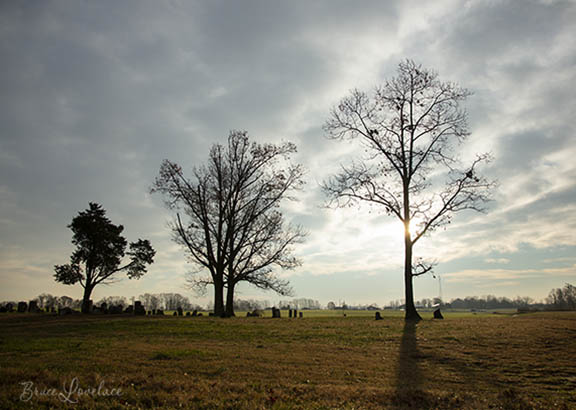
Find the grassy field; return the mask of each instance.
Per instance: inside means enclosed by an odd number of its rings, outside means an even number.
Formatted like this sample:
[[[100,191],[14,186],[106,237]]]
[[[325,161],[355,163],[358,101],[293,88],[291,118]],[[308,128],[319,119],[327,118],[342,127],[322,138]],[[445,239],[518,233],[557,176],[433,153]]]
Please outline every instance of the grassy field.
[[[73,408],[236,408],[313,409],[336,408],[350,409],[411,408],[529,409],[576,408],[576,313],[541,313],[520,315],[494,314],[447,314],[444,321],[430,320],[431,313],[424,313],[425,320],[415,325],[405,324],[397,313],[375,322],[372,315],[323,316],[306,314],[303,319],[176,317],[53,316],[38,314],[0,314],[0,408],[68,407]]]

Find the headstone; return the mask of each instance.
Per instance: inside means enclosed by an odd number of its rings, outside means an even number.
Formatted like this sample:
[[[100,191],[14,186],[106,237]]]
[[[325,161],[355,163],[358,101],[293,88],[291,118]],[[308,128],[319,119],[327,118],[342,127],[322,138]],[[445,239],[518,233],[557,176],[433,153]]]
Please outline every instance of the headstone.
[[[69,307],[65,307],[63,308],[59,308],[58,311],[58,315],[68,315],[73,313],[73,310]]]
[[[134,304],[134,314],[137,315],[146,315],[146,311],[144,307],[141,302],[142,301],[135,301]]]
[[[37,303],[37,301],[33,300],[29,302],[28,307],[28,312],[35,313],[37,313],[39,310]]]
[[[299,312],[299,317],[302,318],[303,318],[303,312]]]
[[[20,313],[24,313],[26,312],[28,307],[26,302],[19,302],[18,304],[17,311]]]
[[[56,313],[56,309],[55,306],[51,306],[51,313]]]
[[[192,316],[194,317],[198,316],[198,314],[197,310],[195,310],[192,312]]]
[[[381,316],[380,312],[375,312],[375,320],[383,320],[382,316]]]
[[[186,311],[186,316],[189,317],[190,317],[191,313],[188,311],[187,313]]]
[[[209,317],[213,317],[214,315],[214,313],[213,312],[209,312],[208,315]]]
[[[124,310],[124,313],[131,314],[135,313],[134,312],[134,306],[130,305]]]
[[[434,312],[434,319],[444,319],[442,314],[441,313],[440,309],[436,309]]]
[[[123,306],[121,305],[113,305],[108,308],[108,313],[111,314],[122,314],[123,312]]]
[[[198,313],[198,317],[200,317],[204,315],[202,313]]]
[[[6,307],[4,306],[0,306],[0,313],[6,313],[7,311]]]
[[[292,313],[293,313],[291,308],[290,310],[289,308],[289,318],[292,318]]]
[[[177,312],[173,312],[173,316],[177,316]]]
[[[273,307],[272,310],[272,317],[275,318],[281,318],[281,314],[280,309]]]
[[[183,316],[183,310],[180,306],[179,308],[178,306],[177,311],[178,316]]]
[[[50,313],[50,307],[46,306],[45,308],[45,312],[48,313]]]
[[[297,316],[297,312],[298,312],[295,308],[293,312],[293,317],[296,318]]]
[[[100,310],[103,311],[101,312],[107,314],[108,312],[108,308],[107,303],[103,302],[100,306]]]
[[[8,303],[7,302],[6,307],[7,312],[12,312],[13,310],[13,305],[12,303]]]
[[[164,315],[164,314],[163,310],[159,309],[156,310],[156,315]]]

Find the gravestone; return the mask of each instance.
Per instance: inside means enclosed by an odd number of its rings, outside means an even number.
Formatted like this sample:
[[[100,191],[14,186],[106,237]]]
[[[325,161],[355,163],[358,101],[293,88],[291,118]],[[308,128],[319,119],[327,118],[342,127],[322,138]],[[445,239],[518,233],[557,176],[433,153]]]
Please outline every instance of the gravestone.
[[[142,301],[135,301],[134,304],[134,314],[137,315],[146,315],[146,311],[144,307],[141,302]]]
[[[189,317],[191,316],[191,314],[188,310],[188,312],[186,312],[186,316]]]
[[[192,316],[194,317],[198,316],[198,312],[199,311],[195,310],[192,312]]]
[[[434,312],[434,319],[443,319],[443,315],[441,313],[440,309],[436,309]]]
[[[173,316],[177,316],[177,312],[173,312]]]
[[[108,312],[108,308],[107,303],[103,302],[100,306],[100,309],[103,313],[107,314]]]
[[[281,318],[281,314],[280,309],[273,307],[272,310],[272,317],[275,318]]]
[[[290,310],[289,308],[289,318],[292,318],[292,313],[293,313],[291,308]]]
[[[135,313],[134,312],[134,306],[131,305],[127,307],[124,311],[124,313],[131,314]]]
[[[198,317],[200,317],[204,315],[202,313],[198,313]]]
[[[251,312],[247,312],[247,317],[261,317],[261,312],[257,309],[256,309]]]
[[[73,310],[69,307],[58,308],[58,315],[68,315],[73,313]]]
[[[113,305],[108,308],[108,313],[111,314],[122,314],[123,312],[123,306],[121,305]]]
[[[7,302],[6,307],[7,312],[12,312],[13,310],[13,305],[12,303],[8,303]]]
[[[18,304],[17,311],[20,313],[25,313],[27,311],[27,307],[28,307],[26,302],[19,302]]]
[[[383,320],[382,316],[381,316],[380,312],[375,312],[375,320]]]
[[[6,307],[4,306],[0,306],[0,313],[6,313],[7,311]]]
[[[297,316],[298,311],[295,309],[294,309],[293,313],[293,317],[296,318]]]
[[[164,315],[164,314],[163,310],[159,309],[156,310],[156,315]]]
[[[38,313],[39,309],[37,303],[37,301],[33,300],[29,302],[28,307],[28,312],[34,313]]]
[[[179,316],[183,316],[183,309],[180,307],[178,307],[177,310],[177,315]]]
[[[303,312],[299,312],[299,317],[302,318],[303,318]]]

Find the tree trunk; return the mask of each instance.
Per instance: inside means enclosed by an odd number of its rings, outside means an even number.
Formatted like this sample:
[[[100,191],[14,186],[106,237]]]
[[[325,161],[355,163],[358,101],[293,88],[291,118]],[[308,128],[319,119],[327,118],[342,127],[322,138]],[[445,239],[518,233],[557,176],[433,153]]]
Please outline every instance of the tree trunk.
[[[224,307],[224,302],[223,293],[224,287],[222,281],[214,281],[214,316],[220,317],[225,314]]]
[[[87,314],[87,313],[91,313],[90,310],[90,301],[91,293],[94,287],[87,284],[84,288],[84,292],[81,309],[81,312]]]
[[[412,255],[413,245],[409,228],[409,222],[405,229],[405,263],[404,267],[405,289],[405,321],[418,321],[422,319],[415,307],[414,302],[413,287],[412,264]]]
[[[228,317],[233,317],[235,316],[234,309],[234,284],[229,283],[227,289],[227,295],[225,312],[225,316]]]

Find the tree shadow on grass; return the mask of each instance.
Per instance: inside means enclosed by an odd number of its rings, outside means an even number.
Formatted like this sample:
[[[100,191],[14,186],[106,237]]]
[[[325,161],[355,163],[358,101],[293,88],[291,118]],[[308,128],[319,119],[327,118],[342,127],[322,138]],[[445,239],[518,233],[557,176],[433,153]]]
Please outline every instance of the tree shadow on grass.
[[[395,397],[395,404],[403,408],[419,408],[428,401],[427,394],[422,390],[423,378],[421,370],[418,361],[421,355],[418,346],[416,333],[418,324],[418,321],[406,321],[404,325],[400,346],[396,372]]]

